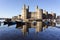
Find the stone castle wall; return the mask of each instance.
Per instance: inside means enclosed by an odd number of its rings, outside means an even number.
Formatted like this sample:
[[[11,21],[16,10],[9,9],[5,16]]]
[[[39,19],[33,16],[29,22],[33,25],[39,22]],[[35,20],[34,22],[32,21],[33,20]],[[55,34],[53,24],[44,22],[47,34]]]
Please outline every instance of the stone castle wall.
[[[16,19],[20,19],[20,18],[24,20],[29,19],[55,19],[56,18],[56,14],[52,12],[53,13],[49,14],[48,13],[45,9],[43,12],[43,9],[39,9],[37,5],[36,10],[35,12],[29,12],[29,5],[27,8],[26,5],[24,5],[22,9],[22,15],[17,18],[18,17],[13,17],[11,18],[15,20]]]

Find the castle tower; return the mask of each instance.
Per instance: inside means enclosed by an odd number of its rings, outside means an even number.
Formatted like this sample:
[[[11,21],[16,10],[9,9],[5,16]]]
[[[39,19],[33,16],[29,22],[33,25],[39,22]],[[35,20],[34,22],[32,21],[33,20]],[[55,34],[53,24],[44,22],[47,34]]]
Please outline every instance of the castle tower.
[[[44,19],[48,19],[48,13],[45,9],[44,12],[46,18]]]
[[[29,10],[29,6],[27,6],[28,12]]]
[[[30,16],[29,13],[29,6],[27,6],[27,18],[28,20]]]
[[[37,5],[36,8],[37,11],[39,9]]]
[[[53,19],[56,19],[56,14],[55,13],[51,14],[53,15]]]
[[[51,12],[52,16],[52,19],[56,19],[56,13]]]
[[[37,19],[42,19],[43,11],[43,9],[39,9],[37,5],[36,7],[36,15]]]
[[[28,7],[27,9],[25,3],[22,10],[22,16],[23,20],[26,20],[27,18],[28,13],[29,9],[28,10],[29,6]]]

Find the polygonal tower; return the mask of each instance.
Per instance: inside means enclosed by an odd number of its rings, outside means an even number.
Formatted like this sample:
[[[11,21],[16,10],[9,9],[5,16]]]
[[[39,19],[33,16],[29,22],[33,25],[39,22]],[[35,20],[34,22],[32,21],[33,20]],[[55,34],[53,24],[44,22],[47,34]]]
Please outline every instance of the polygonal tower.
[[[42,19],[43,11],[43,9],[39,9],[37,5],[36,10],[36,15],[37,19]]]
[[[22,9],[22,18],[23,20],[27,19],[28,15],[28,14],[29,8],[28,10],[29,6],[28,5],[28,9],[24,3],[24,5]]]
[[[45,10],[44,9],[45,19],[48,19],[48,12]]]
[[[56,19],[56,13],[51,12],[52,16],[52,19]]]

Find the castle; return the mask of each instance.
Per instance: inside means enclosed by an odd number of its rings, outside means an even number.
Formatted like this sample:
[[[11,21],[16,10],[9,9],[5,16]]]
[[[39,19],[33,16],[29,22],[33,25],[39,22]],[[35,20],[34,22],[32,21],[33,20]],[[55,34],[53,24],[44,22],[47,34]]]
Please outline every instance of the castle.
[[[22,15],[12,17],[12,20],[16,20],[15,21],[19,19],[21,19],[25,21],[28,20],[36,20],[49,19],[55,19],[56,17],[56,13],[51,12],[50,15],[46,10],[40,9],[39,9],[37,5],[36,8],[35,12],[29,12],[29,6],[25,7],[27,6],[25,4],[22,9]]]
[[[49,19],[53,20],[56,19],[56,14],[52,12],[51,13],[50,15],[46,10],[40,9],[39,9],[37,5],[36,8],[35,12],[30,12],[29,10],[29,6],[25,7],[27,6],[25,4],[22,9],[22,15],[14,16],[12,17],[12,22],[13,21],[17,22],[16,23],[16,27],[23,27],[22,28],[22,30],[24,33],[27,32],[27,29],[33,27],[31,28],[36,28],[36,32],[38,32],[42,30],[43,30],[43,25],[45,29],[46,27],[47,29],[48,25],[44,25],[47,23],[43,23],[43,20]],[[53,22],[49,21],[51,22],[47,24],[55,26],[55,23],[52,21]],[[11,21],[11,20],[6,20],[8,21],[9,24],[9,21]],[[24,25],[21,24],[24,23]],[[22,23],[20,22],[23,21]],[[19,20],[19,21],[18,22],[18,20]],[[44,22],[45,22],[45,21],[44,20]],[[34,24],[34,22],[35,22],[35,23]],[[21,25],[22,25],[23,26],[21,26]]]

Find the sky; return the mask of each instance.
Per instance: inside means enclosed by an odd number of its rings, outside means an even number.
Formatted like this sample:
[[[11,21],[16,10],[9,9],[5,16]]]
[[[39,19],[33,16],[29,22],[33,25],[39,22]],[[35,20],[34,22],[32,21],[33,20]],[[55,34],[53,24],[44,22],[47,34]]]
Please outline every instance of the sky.
[[[26,4],[27,7],[29,4],[29,8],[30,10],[28,11],[33,11],[31,12],[35,11],[36,6],[38,5],[40,9],[42,9],[48,11],[50,14],[52,10],[55,14],[56,12],[56,15],[60,15],[60,0],[0,0],[0,18],[12,18],[13,16],[17,16],[23,13],[21,13],[23,5]]]

